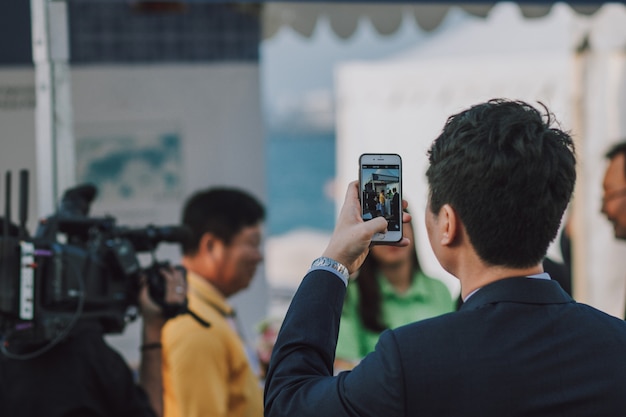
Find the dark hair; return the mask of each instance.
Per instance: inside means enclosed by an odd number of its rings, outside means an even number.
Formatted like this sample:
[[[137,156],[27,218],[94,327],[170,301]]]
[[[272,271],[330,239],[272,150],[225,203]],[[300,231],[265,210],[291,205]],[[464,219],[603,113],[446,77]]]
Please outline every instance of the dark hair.
[[[208,232],[214,234],[228,245],[234,236],[240,232],[244,227],[253,226],[264,220],[265,216],[265,209],[257,199],[245,191],[229,188],[211,188],[196,193],[189,198],[185,204],[182,219],[182,223],[191,229],[191,238],[183,244],[183,254],[192,255],[197,252],[199,243],[203,235]]]
[[[477,253],[483,261],[489,264],[520,268],[529,267],[541,262],[551,241],[556,237],[563,214],[571,198],[576,178],[574,144],[569,134],[552,126],[554,118],[542,103],[544,114],[525,102],[500,99],[495,99],[475,106],[448,118],[443,130],[428,152],[430,163],[427,174],[430,190],[430,210],[436,215],[444,204],[450,204],[458,214]]]
[[[623,154],[626,158],[626,141],[622,141],[613,145],[610,149],[606,152],[605,157],[610,160],[621,154]],[[624,175],[626,179],[626,164],[624,164]]]
[[[370,251],[362,264],[358,274],[358,278],[354,281],[357,285],[359,294],[359,303],[358,308],[359,316],[364,327],[369,330],[378,333],[386,330],[389,326],[383,322],[382,311],[382,297],[377,278],[380,269],[379,263]],[[412,274],[419,272],[421,268],[417,254],[417,249],[415,244],[414,249],[411,253]],[[414,231],[414,240],[416,234]]]

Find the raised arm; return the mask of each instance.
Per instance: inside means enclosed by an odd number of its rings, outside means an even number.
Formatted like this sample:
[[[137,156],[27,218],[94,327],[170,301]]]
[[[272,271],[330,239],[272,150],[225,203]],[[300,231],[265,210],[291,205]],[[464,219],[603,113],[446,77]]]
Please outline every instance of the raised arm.
[[[162,360],[161,339],[161,331],[167,319],[163,316],[161,308],[149,298],[147,285],[143,283],[140,294],[140,306],[143,320],[141,353],[139,375],[139,383],[146,393],[157,416],[161,417],[163,412]],[[162,268],[161,273],[165,279],[166,287],[165,302],[171,305],[184,303],[187,291],[186,282],[180,270]]]
[[[326,268],[312,268],[306,275],[293,299],[278,336],[271,359],[265,387],[265,417],[296,415],[302,417],[332,415],[337,417],[358,415],[366,410],[367,415],[376,415],[380,410],[373,409],[367,410],[372,391],[384,393],[384,378],[372,378],[383,371],[380,366],[361,367],[359,381],[372,380],[368,389],[344,390],[351,378],[348,372],[333,377],[333,364],[342,306],[347,286],[338,275]],[[368,252],[372,236],[387,229],[387,221],[381,216],[366,222],[361,219],[357,182],[352,182],[349,187],[332,238],[322,255],[343,264],[351,274],[360,267]],[[392,364],[385,364],[386,371],[390,376],[402,371]],[[405,238],[397,245],[408,245],[409,241]],[[409,221],[410,217],[407,213],[404,221]]]

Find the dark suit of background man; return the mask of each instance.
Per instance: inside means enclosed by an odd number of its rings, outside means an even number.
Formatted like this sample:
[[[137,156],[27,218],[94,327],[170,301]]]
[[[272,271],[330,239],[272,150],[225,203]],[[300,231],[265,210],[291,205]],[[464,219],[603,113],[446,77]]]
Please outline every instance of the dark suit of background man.
[[[400,221],[399,212],[400,214],[400,208],[399,193],[398,193],[396,188],[393,188],[393,195],[391,205],[391,217],[397,221]]]
[[[314,261],[292,301],[273,352],[266,383],[265,417],[369,416],[506,417],[519,416],[626,416],[626,322],[575,301],[542,271],[541,261],[555,236],[575,184],[575,158],[571,136],[552,126],[552,117],[521,101],[493,100],[472,107],[448,119],[442,132],[430,148],[427,175],[430,190],[425,219],[430,243],[441,265],[460,280],[463,304],[459,311],[383,332],[376,349],[352,370],[333,376],[333,359],[348,274],[358,270],[374,234],[387,228],[385,218],[361,221],[356,182],[350,185],[332,237],[322,256],[327,258]],[[411,215],[404,213],[403,220],[408,221]]]
[[[606,158],[609,160],[603,181],[602,212],[613,225],[615,238],[622,240],[626,240],[626,140],[614,145],[606,154]]]

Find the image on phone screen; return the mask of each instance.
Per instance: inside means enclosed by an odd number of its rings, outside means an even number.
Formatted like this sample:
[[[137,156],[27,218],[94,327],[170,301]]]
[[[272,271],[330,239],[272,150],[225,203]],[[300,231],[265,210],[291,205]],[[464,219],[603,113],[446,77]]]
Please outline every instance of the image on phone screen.
[[[399,240],[401,236],[401,168],[400,157],[396,155],[386,155],[362,155],[360,159],[360,185],[362,214],[363,220],[369,220],[376,217],[383,216],[388,222],[387,232],[396,238],[389,236],[388,240]]]

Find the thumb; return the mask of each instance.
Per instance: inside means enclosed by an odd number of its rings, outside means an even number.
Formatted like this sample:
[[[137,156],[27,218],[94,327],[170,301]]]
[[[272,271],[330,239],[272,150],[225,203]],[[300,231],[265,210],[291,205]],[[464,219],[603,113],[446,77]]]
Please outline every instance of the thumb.
[[[387,231],[388,222],[384,217],[380,216],[364,222],[364,227],[366,231],[370,236],[370,238],[376,233],[383,233]]]

